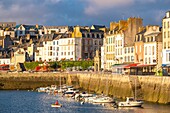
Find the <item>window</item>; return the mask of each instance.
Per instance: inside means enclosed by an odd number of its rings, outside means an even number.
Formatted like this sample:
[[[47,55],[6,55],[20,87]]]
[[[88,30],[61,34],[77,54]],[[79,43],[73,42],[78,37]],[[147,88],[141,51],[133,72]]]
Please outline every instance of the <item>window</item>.
[[[130,53],[130,48],[128,48],[128,53]]]
[[[52,52],[50,52],[50,56],[52,56]]]
[[[164,38],[166,38],[166,32],[164,32]]]
[[[127,53],[127,49],[125,47],[125,55]]]
[[[50,46],[50,50],[52,50],[52,46]]]
[[[170,60],[170,53],[166,53],[166,61],[169,62]]]
[[[92,38],[95,38],[95,36],[96,35],[92,34]]]
[[[168,41],[168,49],[170,49],[170,41]]]
[[[145,47],[145,55],[147,55],[147,47]]]
[[[147,58],[145,58],[145,64],[147,64]]]
[[[97,34],[97,38],[99,38],[99,34]]]
[[[166,49],[166,42],[164,42],[164,49]]]
[[[134,59],[134,56],[131,56],[131,60],[133,63]]]
[[[149,56],[149,65],[151,62],[151,58]]]
[[[130,56],[128,56],[128,62],[130,62]]]
[[[132,54],[134,49],[134,48],[132,46],[131,51]]]
[[[153,49],[155,49],[153,45],[152,50],[152,55],[154,55],[155,50]]]
[[[82,37],[85,37],[85,34],[83,32]]]
[[[87,34],[87,38],[90,38],[90,34]]]
[[[22,34],[22,31],[20,31],[20,34]]]

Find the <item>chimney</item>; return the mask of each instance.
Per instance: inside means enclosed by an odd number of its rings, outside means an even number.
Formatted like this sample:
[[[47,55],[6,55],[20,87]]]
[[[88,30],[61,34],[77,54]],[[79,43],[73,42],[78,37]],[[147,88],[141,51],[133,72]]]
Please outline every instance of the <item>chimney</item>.
[[[38,28],[38,24],[36,24],[36,28]]]

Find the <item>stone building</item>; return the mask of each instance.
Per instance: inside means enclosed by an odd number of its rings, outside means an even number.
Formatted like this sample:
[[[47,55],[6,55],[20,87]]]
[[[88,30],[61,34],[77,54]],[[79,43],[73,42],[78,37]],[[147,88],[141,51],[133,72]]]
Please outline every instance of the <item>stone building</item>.
[[[88,27],[75,26],[73,31],[72,36],[74,38],[82,38],[82,57],[80,58],[85,59],[89,58],[92,59],[93,59],[95,55],[95,51],[98,50],[99,50],[99,54],[101,51],[101,47],[103,44],[104,31],[101,30],[91,29]]]
[[[143,26],[143,21],[141,18],[131,17],[126,20],[121,20],[118,22],[110,22],[110,29],[109,33],[106,33],[104,44],[105,56],[106,69],[110,70],[112,65],[117,64],[121,64],[127,62],[134,62],[134,47],[135,37],[138,32],[139,32],[139,28]],[[129,54],[125,53],[126,51],[128,52],[129,50]]]

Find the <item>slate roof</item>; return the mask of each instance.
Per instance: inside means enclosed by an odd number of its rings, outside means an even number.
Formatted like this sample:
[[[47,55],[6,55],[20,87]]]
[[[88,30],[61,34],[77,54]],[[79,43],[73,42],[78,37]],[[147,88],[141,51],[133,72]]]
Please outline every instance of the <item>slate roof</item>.
[[[105,25],[92,25],[95,29],[99,30],[101,28],[106,28]]]

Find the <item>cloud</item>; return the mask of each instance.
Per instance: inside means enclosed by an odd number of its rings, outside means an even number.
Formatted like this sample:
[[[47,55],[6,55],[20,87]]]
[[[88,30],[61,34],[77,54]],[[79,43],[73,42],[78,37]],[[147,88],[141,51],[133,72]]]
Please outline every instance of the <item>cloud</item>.
[[[11,4],[10,8],[9,6],[8,8],[1,4],[0,7],[0,15],[1,21],[14,21],[18,23],[23,23],[27,24],[40,23],[44,21],[43,19],[42,21],[42,16],[44,9],[43,11],[43,7],[40,6],[40,7],[35,6],[37,5],[31,4],[24,5],[20,4]]]
[[[45,0],[45,4],[46,3],[52,4],[51,3],[55,4],[61,1],[62,0]]]
[[[88,5],[87,6],[85,9],[85,13],[88,15],[94,15],[92,14],[99,15],[97,14],[101,13],[101,11],[114,8],[123,7],[131,5],[134,3],[134,0],[88,0],[86,1]]]

